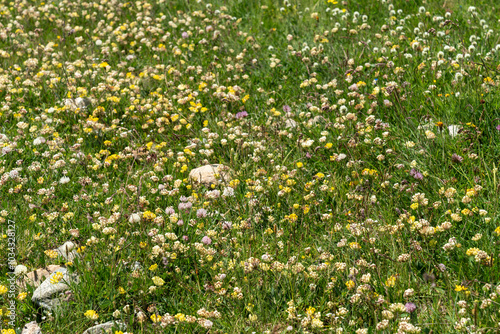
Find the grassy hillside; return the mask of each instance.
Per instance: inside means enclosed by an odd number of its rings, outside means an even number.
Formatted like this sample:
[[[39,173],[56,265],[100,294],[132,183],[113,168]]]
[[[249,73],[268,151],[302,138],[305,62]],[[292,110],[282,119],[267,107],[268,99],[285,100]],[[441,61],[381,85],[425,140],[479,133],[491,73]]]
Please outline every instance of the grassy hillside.
[[[17,1],[0,1],[0,201],[0,302],[3,334],[20,333],[24,324],[36,319],[44,333],[80,333],[94,325],[113,320],[125,323],[128,333],[488,333],[499,332],[500,271],[499,266],[500,63],[499,6],[495,1],[423,0],[215,1]],[[59,265],[76,278],[70,282],[61,274],[47,278],[55,285],[68,281],[58,307],[47,312],[33,297],[37,287],[28,282],[16,290],[9,279],[50,265]],[[76,256],[68,259],[55,250],[67,241]],[[201,177],[193,169],[212,164],[211,175]]]

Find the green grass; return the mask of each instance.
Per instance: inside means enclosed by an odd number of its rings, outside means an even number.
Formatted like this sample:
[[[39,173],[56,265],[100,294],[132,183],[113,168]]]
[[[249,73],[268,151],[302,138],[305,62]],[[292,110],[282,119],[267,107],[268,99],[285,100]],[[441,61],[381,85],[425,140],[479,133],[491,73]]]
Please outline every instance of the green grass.
[[[19,333],[25,323],[37,319],[44,333],[80,333],[95,324],[117,319],[127,323],[129,333],[395,333],[498,333],[499,255],[499,182],[500,126],[498,5],[491,1],[298,1],[105,1],[2,2],[0,10],[0,116],[1,176],[0,251],[2,333]],[[8,220],[16,222],[16,262],[32,271],[49,264],[62,264],[80,277],[80,283],[72,287],[72,298],[51,314],[40,310],[31,300],[34,288],[29,285],[17,299],[9,297]],[[191,182],[188,172],[205,164],[221,163],[232,169],[233,181],[209,187]],[[77,245],[80,257],[70,264],[47,253],[69,240]],[[64,105],[64,98],[89,98],[89,108],[75,109]],[[10,331],[7,305],[16,299],[15,331]],[[90,309],[98,313],[98,320],[88,319],[84,314]],[[417,307],[411,314],[403,306],[409,302]],[[186,211],[178,206],[187,201],[193,206]],[[461,130],[451,137],[449,125]],[[137,212],[140,222],[129,220]],[[131,269],[137,260],[142,269]],[[285,126],[291,118],[297,126]],[[33,143],[42,136],[46,143]],[[206,235],[212,243],[201,243]]]

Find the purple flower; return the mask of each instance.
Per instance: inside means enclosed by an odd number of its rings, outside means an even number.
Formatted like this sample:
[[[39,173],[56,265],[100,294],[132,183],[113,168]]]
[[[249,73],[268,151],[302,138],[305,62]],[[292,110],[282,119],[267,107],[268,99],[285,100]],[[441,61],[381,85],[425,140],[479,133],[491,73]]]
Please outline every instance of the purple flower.
[[[212,241],[208,236],[204,236],[201,241],[202,243],[206,245],[210,245]]]
[[[189,237],[185,235],[181,238],[185,241],[188,241],[189,239]]]
[[[306,158],[311,158],[312,156],[308,151],[306,154]]]
[[[496,126],[496,130],[500,131],[500,124]]]
[[[168,215],[174,214],[175,213],[175,209],[172,207],[168,207],[165,209],[165,213]]]
[[[409,302],[405,304],[405,306],[407,313],[412,313],[416,310],[417,306],[413,303],[411,302]]]
[[[419,180],[423,180],[423,175],[418,171],[416,169],[412,168],[410,171],[410,177],[411,175],[414,179]]]
[[[189,36],[187,32],[182,32],[181,36],[182,36],[183,39],[187,39]]]
[[[441,272],[445,272],[446,271],[446,267],[445,265],[441,263],[441,264],[438,265],[438,267]]]
[[[283,107],[283,111],[286,112],[290,112],[291,111],[291,107],[287,105],[284,105]]]
[[[183,226],[184,225],[184,221],[181,219],[182,220],[178,220],[177,223],[178,226]]]
[[[236,119],[240,119],[248,116],[248,113],[245,111],[240,111],[242,112],[238,112],[235,116]]]
[[[180,199],[181,202],[187,202],[188,200],[188,198],[184,196],[181,196]]]
[[[196,214],[197,216],[197,218],[203,218],[207,216],[207,211],[205,209],[201,208],[202,209],[198,209]]]
[[[457,163],[461,163],[463,161],[463,157],[460,156],[455,153],[454,153],[451,158],[452,162]]]
[[[222,227],[224,230],[228,230],[232,228],[232,222],[228,221],[226,221],[222,223]]]

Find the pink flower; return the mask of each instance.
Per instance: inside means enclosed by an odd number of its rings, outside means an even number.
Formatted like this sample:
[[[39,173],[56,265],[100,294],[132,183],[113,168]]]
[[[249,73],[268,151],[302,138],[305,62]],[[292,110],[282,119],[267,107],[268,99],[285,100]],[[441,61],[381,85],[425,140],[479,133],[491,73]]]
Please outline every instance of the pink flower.
[[[208,236],[204,236],[201,241],[202,241],[202,243],[206,245],[210,245],[212,241]]]
[[[197,212],[197,218],[203,218],[207,216],[207,211],[205,209],[201,208],[202,209],[198,209]]]

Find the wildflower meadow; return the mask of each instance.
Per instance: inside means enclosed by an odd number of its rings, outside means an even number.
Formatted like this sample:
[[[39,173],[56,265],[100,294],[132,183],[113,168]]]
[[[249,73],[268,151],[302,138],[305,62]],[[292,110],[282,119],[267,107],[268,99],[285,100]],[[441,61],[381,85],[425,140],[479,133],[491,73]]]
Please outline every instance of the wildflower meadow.
[[[1,0],[0,13],[0,334],[193,333],[426,333],[500,333],[500,172],[500,2],[483,0],[137,0]]]

